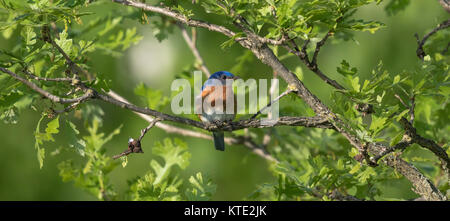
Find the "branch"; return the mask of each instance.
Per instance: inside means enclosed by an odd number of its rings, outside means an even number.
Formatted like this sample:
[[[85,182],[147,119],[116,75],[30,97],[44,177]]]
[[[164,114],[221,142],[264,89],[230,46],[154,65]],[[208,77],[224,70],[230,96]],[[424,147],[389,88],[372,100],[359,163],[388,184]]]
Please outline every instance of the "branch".
[[[313,57],[311,62],[310,62],[313,67],[313,68],[318,70],[317,63],[317,57],[319,53],[321,48],[325,43],[330,36],[333,35],[334,29],[335,28],[331,28],[326,34],[320,41],[316,43],[316,45]],[[338,22],[341,21],[343,17],[342,16],[336,19],[336,23],[340,23]],[[322,74],[322,75],[328,79],[325,75]],[[338,87],[340,85],[336,83]]]
[[[391,147],[385,149],[373,158],[374,161],[377,162],[383,157],[397,150],[403,150],[413,144],[413,143],[410,138],[410,137],[407,136],[406,139],[404,136],[404,139],[395,145]]]
[[[243,136],[239,136],[234,138],[232,137],[227,137],[225,138],[225,142],[230,145],[241,144],[247,147],[254,153],[258,155],[271,162],[279,163],[278,162],[278,160],[276,159],[267,152],[262,146],[257,144],[250,139],[250,138]]]
[[[420,40],[419,36],[416,32],[415,36],[417,40],[418,46],[416,52],[417,55],[422,61],[426,55],[426,54],[424,51],[423,47],[429,37],[436,33],[438,31],[449,27],[450,25],[450,19],[448,19],[440,24],[435,28],[424,36],[422,40]]]
[[[184,39],[191,50],[193,54],[197,60],[200,64],[200,70],[203,71],[208,78],[211,74],[207,67],[205,65],[204,61],[201,56],[196,46],[195,36],[194,31],[193,34],[192,40],[189,36],[185,28],[182,24],[179,23],[177,24],[181,31]]]
[[[149,130],[155,126],[155,125],[159,120],[157,117],[150,122],[149,126],[148,126],[142,130],[141,129],[141,134],[139,138],[136,140],[135,140],[132,138],[129,139],[128,145],[128,149],[121,153],[112,157],[113,159],[117,159],[121,157],[126,156],[132,153],[143,153],[143,151],[141,147],[141,141],[145,135]]]
[[[98,93],[96,97],[97,98],[111,104],[140,113],[153,116],[158,118],[164,121],[170,121],[192,126],[195,127],[210,131],[230,131],[239,130],[245,128],[260,128],[278,126],[300,126],[311,127],[330,128],[332,127],[327,120],[321,117],[320,118],[314,117],[280,117],[275,125],[265,125],[261,124],[261,120],[243,120],[222,125],[210,124],[197,121],[186,118],[175,116],[163,113],[147,108],[139,107],[129,103],[125,103],[114,98],[110,96]]]
[[[339,90],[344,90],[345,88],[336,81],[331,79],[324,74],[318,67],[317,62],[317,57],[321,47],[323,45],[330,35],[328,31],[326,36],[320,41],[316,44],[316,48],[313,57],[312,61],[309,61],[308,55],[306,51],[308,45],[310,41],[309,39],[305,40],[304,44],[301,50],[300,51],[298,47],[294,40],[290,41],[293,46],[295,50],[292,50],[288,45],[284,45],[284,48],[288,50],[291,53],[299,57],[299,58],[305,65],[308,69],[309,69],[325,82],[335,88]]]
[[[261,124],[261,120],[254,119],[250,120],[243,120],[229,124],[219,125],[205,123],[182,117],[166,114],[152,109],[139,107],[135,105],[118,100],[106,94],[103,94],[91,88],[86,87],[86,93],[82,96],[71,99],[62,98],[52,94],[39,87],[35,84],[27,80],[4,68],[0,67],[0,71],[4,72],[25,84],[30,88],[51,100],[52,102],[64,104],[69,103],[80,103],[88,99],[98,99],[111,104],[140,113],[152,116],[158,118],[163,121],[170,121],[188,125],[210,131],[224,131],[222,130],[230,131],[239,130],[245,128],[260,128],[276,126],[301,126],[310,127],[329,128],[333,127],[324,118],[308,117],[280,117],[278,121],[275,125],[265,125]]]
[[[269,102],[266,106],[261,109],[249,119],[254,119],[260,114],[267,108],[271,106],[271,105],[279,100],[283,97],[287,95],[292,92],[294,91],[291,89],[289,89],[287,90],[273,100]]]
[[[442,164],[442,167],[446,172],[450,177],[450,160],[447,154],[444,149],[431,140],[423,137],[418,134],[412,124],[413,124],[415,116],[414,112],[415,104],[415,94],[411,98],[411,106],[409,106],[401,99],[399,95],[395,94],[394,96],[407,108],[409,109],[410,117],[410,121],[403,117],[400,119],[400,123],[401,123],[405,131],[405,135],[409,136],[408,142],[418,144],[434,153],[440,160]]]
[[[113,2],[133,7],[142,9],[146,11],[154,12],[160,14],[170,17],[182,23],[192,27],[198,27],[205,28],[211,31],[218,32],[228,37],[234,37],[235,33],[227,28],[219,25],[209,23],[204,21],[187,18],[187,17],[174,11],[167,7],[159,7],[148,5],[147,4],[130,0],[112,0]],[[245,44],[249,46],[245,38],[236,38],[235,40],[240,42],[241,44]]]
[[[327,40],[332,34],[332,30],[331,30],[326,33],[326,34],[320,41],[316,43],[316,45],[313,57],[311,62],[312,64],[317,66],[316,61],[317,61],[317,57],[319,53],[321,48],[325,43]]]
[[[449,51],[450,46],[450,42],[449,42],[446,47],[446,48],[440,53],[444,55],[448,53],[447,52]]]
[[[412,95],[411,99],[409,100],[411,100],[411,104],[409,112],[410,114],[410,123],[413,124],[415,119],[415,95],[416,94]]]
[[[405,108],[409,108],[409,107],[398,94],[394,94],[394,97],[398,99]]]
[[[397,156],[387,155],[383,160],[387,165],[393,168],[401,174],[411,182],[414,187],[413,191],[420,195],[426,200],[438,201],[442,201],[447,200],[445,196],[434,186],[432,182],[421,173],[416,167]],[[369,148],[374,154],[379,155],[385,148],[383,145],[377,144],[371,144]]]
[[[448,12],[450,13],[450,1],[448,0],[440,0],[440,3],[443,8]]]
[[[194,131],[182,128],[181,128],[171,125],[166,124],[161,122],[157,122],[155,126],[169,133],[173,133],[183,135],[181,136],[186,136],[204,139],[207,139],[212,140],[211,136],[204,133]],[[109,96],[124,103],[126,103],[130,104],[130,102],[112,90],[108,92]],[[149,122],[151,122],[155,119],[152,116],[138,112],[134,111],[133,112],[145,120]]]
[[[249,148],[252,152],[261,157],[271,162],[279,162],[268,153],[262,149],[256,144],[249,139],[247,139],[242,136],[236,138],[230,137],[225,137],[225,143],[229,145],[237,145],[241,144]],[[187,136],[201,139],[212,140],[211,136],[203,133],[190,130],[162,123],[163,122],[157,122],[155,126],[161,129],[168,133],[172,133],[179,134],[183,136]],[[113,91],[111,91],[107,94],[112,97],[125,103],[130,103],[126,99],[122,97]],[[154,118],[148,115],[143,114],[138,112],[133,112],[148,122],[152,122]]]
[[[28,71],[28,70],[25,69],[21,71],[29,76],[32,79],[42,81],[46,81],[63,82],[76,82],[76,79],[68,78],[54,78],[40,77],[35,75]]]
[[[57,110],[51,109],[54,113],[59,114],[66,113],[64,112],[69,112],[73,109],[74,109],[80,104],[85,101],[89,98],[91,97],[86,97],[86,99],[81,100],[75,103],[73,103],[66,107],[62,110]]]
[[[18,80],[29,87],[31,89],[37,92],[43,96],[47,98],[53,102],[58,103],[64,104],[71,103],[76,103],[90,98],[94,98],[96,96],[94,90],[89,90],[83,95],[79,97],[75,98],[68,99],[66,98],[62,98],[58,96],[54,95],[47,91],[41,88],[35,84],[23,78],[12,72],[7,69],[0,67],[0,71],[1,71],[11,76],[17,80]]]
[[[450,160],[445,150],[432,140],[423,137],[418,134],[413,126],[407,119],[403,118],[399,121],[403,126],[405,129],[408,136],[410,136],[413,142],[429,150],[435,154],[440,160],[442,162],[442,166],[449,176],[450,176]]]
[[[331,199],[341,201],[365,201],[362,199],[360,199],[354,196],[342,193],[338,190],[336,189],[327,194],[327,196]]]
[[[244,26],[239,26],[248,36],[248,38],[252,44],[250,48],[256,57],[268,66],[272,67],[273,71],[280,75],[289,85],[295,88],[297,92],[296,94],[303,99],[305,103],[312,108],[315,113],[328,119],[335,129],[345,137],[349,141],[351,145],[357,148],[365,156],[366,160],[368,157],[367,153],[369,149],[368,147],[373,146],[373,144],[364,144],[356,137],[347,131],[348,126],[340,119],[325,105],[305,87],[303,83],[297,78],[295,74],[288,70],[273,53],[273,51],[265,44],[260,42],[254,33],[248,33]],[[405,167],[400,168],[408,168],[403,171],[406,178],[408,178],[414,185],[422,187],[432,192],[436,192],[442,196],[442,194],[428,180],[428,185],[420,186],[413,177],[407,175],[408,172],[427,179],[418,170],[413,167]],[[378,152],[371,152],[376,155],[382,149],[374,149]],[[396,168],[396,164],[390,164],[391,167]],[[425,191],[419,192],[425,194]],[[373,163],[368,162],[369,164]]]
[[[148,131],[149,130],[159,121],[161,120],[157,118],[155,118],[150,124],[149,126],[142,130],[141,129],[141,134],[139,138],[138,137],[138,141],[141,141],[144,136]]]
[[[273,129],[269,129],[269,131],[268,132],[264,134],[262,141],[262,146],[265,150],[267,147],[271,141],[273,132]],[[280,81],[275,81],[271,86],[269,90],[270,97],[272,97],[275,92],[275,90],[278,90],[279,82]],[[268,116],[269,119],[272,119],[273,117],[272,113],[270,111],[267,116]],[[277,72],[273,73],[273,79],[277,79]]]
[[[260,41],[263,43],[274,45],[282,45],[286,43],[286,42],[290,40],[286,35],[284,35],[279,39],[277,40],[268,38],[260,37]]]
[[[150,109],[146,107],[145,108],[134,105],[129,103],[125,103],[116,99],[113,98],[106,94],[104,94],[98,93],[96,97],[97,98],[107,103],[109,103],[118,106],[122,108],[131,110],[135,112],[137,112],[148,115],[161,119],[163,121],[170,121],[179,123],[196,127],[207,130],[209,129],[209,124],[204,123],[199,121],[192,120],[187,118],[175,116],[156,111],[157,110]]]

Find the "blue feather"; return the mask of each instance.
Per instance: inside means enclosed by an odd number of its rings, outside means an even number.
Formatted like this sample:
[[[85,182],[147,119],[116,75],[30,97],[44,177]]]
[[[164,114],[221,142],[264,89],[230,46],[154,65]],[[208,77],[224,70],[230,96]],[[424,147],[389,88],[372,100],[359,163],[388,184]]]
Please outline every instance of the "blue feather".
[[[211,86],[215,85],[215,81],[210,81],[208,80],[215,79],[220,79],[222,75],[226,75],[226,76],[231,78],[235,76],[231,73],[226,71],[219,71],[217,72],[216,72],[209,77],[207,81],[205,81],[205,82],[201,89],[202,91],[205,87],[206,86]]]

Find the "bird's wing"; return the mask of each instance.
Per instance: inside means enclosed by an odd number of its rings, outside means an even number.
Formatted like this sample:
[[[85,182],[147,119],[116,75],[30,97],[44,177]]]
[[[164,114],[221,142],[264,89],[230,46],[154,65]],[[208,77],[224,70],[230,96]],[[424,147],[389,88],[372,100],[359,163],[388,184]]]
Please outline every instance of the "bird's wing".
[[[205,98],[206,98],[211,105],[211,107],[214,107],[215,105],[215,99],[216,99],[213,93],[215,90],[216,86],[208,86],[204,88],[201,94],[202,100],[202,104]]]
[[[204,98],[210,94],[215,90],[215,86],[207,86],[203,88],[201,95],[202,98]]]

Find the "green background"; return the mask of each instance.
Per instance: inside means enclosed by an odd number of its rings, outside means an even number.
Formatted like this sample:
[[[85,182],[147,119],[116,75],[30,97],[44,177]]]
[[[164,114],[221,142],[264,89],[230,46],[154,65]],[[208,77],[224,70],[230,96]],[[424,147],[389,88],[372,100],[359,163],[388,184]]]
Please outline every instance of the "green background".
[[[335,44],[327,42],[319,57],[319,63],[324,73],[335,79],[339,79],[336,68],[344,58],[367,77],[381,59],[386,69],[392,74],[417,64],[418,59],[415,53],[417,46],[414,32],[422,36],[449,16],[435,0],[414,0],[407,9],[394,16],[388,16],[383,8],[386,4],[366,6],[360,9],[355,17],[371,20],[379,20],[387,26],[374,34],[356,32],[355,41],[342,42]],[[95,200],[95,198],[71,183],[63,183],[58,174],[57,164],[63,158],[78,158],[76,153],[63,151],[57,158],[48,154],[65,143],[62,139],[55,144],[46,144],[47,154],[44,166],[41,170],[36,157],[33,132],[41,115],[31,109],[22,113],[19,123],[14,125],[0,123],[0,200]],[[112,183],[120,193],[126,191],[128,180],[142,174],[149,169],[149,163],[152,158],[150,148],[155,141],[171,136],[180,138],[187,142],[192,156],[190,165],[184,173],[186,177],[199,171],[208,174],[217,185],[217,192],[213,199],[218,200],[238,200],[247,197],[259,184],[275,181],[265,161],[242,146],[231,146],[224,152],[215,151],[212,142],[198,139],[167,134],[159,129],[153,129],[143,140],[145,154],[129,156],[127,168],[118,167],[111,173]],[[113,81],[111,88],[136,104],[140,101],[133,93],[134,88],[141,79],[150,87],[162,90],[168,95],[170,91],[170,80],[195,60],[177,28],[167,40],[160,44],[152,35],[152,30],[147,25],[138,25],[140,33],[145,36],[141,42],[131,48],[120,58],[112,58],[99,53],[92,57],[90,62],[95,71],[107,74]],[[128,137],[138,137],[139,131],[148,124],[131,112],[104,103],[93,101],[101,106],[104,112],[103,132],[109,133],[123,123],[121,134],[114,137],[112,141],[105,145],[106,153],[112,156],[126,149]],[[228,70],[235,65],[237,57],[244,52],[238,45],[222,50],[220,44],[227,40],[223,35],[198,29],[198,47],[210,71]],[[331,88],[310,72],[303,68],[304,81],[307,87],[326,103],[333,102],[330,97]],[[405,180],[400,180],[393,183],[383,183],[386,197],[407,196],[414,196]],[[259,62],[253,62],[245,68],[245,73],[234,73],[244,78],[271,78],[271,70]],[[13,37],[6,41],[0,35],[0,48],[11,49],[17,39]],[[95,8],[94,13],[106,13],[114,7],[122,7],[109,4],[111,6]],[[294,67],[299,62],[296,57],[283,61],[290,67]],[[135,21],[125,20],[123,25],[136,25]],[[83,18],[83,22],[95,17],[95,14]]]

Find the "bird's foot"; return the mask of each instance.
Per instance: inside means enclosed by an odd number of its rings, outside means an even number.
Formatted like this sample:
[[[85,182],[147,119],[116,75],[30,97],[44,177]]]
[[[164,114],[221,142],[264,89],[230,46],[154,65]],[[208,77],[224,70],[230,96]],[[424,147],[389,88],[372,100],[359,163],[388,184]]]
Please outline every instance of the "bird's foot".
[[[221,127],[223,124],[223,122],[218,120],[214,120],[213,122],[212,120],[212,124],[216,126],[217,127]]]

